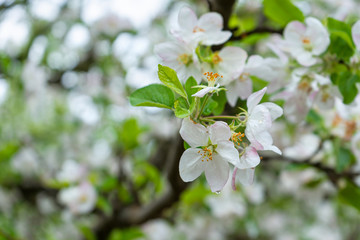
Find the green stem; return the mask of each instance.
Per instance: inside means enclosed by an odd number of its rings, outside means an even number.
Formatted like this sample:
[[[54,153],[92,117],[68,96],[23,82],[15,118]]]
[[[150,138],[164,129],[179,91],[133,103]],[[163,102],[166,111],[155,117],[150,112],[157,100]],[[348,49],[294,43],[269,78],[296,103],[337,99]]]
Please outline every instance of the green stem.
[[[202,113],[209,98],[209,97],[208,93],[205,97],[205,98],[199,112],[197,116],[197,119],[199,119]]]
[[[238,117],[234,116],[209,116],[207,117],[202,118],[205,119],[232,119],[239,120]]]

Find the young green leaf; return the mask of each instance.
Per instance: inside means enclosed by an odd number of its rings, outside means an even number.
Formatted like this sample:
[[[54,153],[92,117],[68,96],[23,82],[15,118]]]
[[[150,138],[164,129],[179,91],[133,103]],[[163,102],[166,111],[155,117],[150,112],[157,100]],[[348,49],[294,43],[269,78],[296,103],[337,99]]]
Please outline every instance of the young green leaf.
[[[189,109],[188,108],[186,101],[184,98],[179,98],[179,99],[175,101],[174,106],[175,110],[174,110],[176,117],[181,118],[185,118],[189,116],[191,114]]]
[[[343,102],[346,104],[350,104],[355,98],[358,93],[357,86],[356,88],[356,83],[360,82],[360,76],[355,74],[351,74],[351,72],[341,72],[337,74],[332,74],[331,79],[332,77],[332,82],[336,84],[338,87],[343,97]]]
[[[145,87],[138,89],[131,94],[130,97],[130,101],[131,105],[136,106],[150,106],[155,107],[172,109],[172,108],[174,104],[174,93],[167,87],[163,85],[159,84],[152,84]]]
[[[166,66],[163,66],[159,64],[158,67],[158,76],[161,82],[165,85],[173,90],[178,94],[186,99],[187,99],[187,95],[184,89],[177,76],[176,72],[172,69]]]
[[[330,34],[330,41],[331,39],[330,45],[328,49],[330,53],[336,54],[338,58],[345,60],[349,59],[353,55],[355,50],[355,46],[352,40],[351,31],[351,27],[347,24],[338,20],[332,18],[328,18],[327,21],[327,26],[329,30]]]
[[[185,85],[185,90],[186,92],[190,103],[192,103],[193,99],[196,98],[191,96],[196,93],[199,90],[195,88],[192,87],[194,86],[198,85],[197,84],[196,80],[192,77],[189,77],[186,82]]]
[[[220,91],[218,95],[216,94],[213,95],[212,98],[217,104],[216,108],[213,109],[213,111],[214,115],[218,115],[222,114],[223,111],[227,100],[226,96],[225,91]]]
[[[265,16],[281,25],[283,27],[293,20],[304,21],[304,16],[302,12],[289,0],[264,0],[263,4],[264,6],[264,12]]]
[[[341,189],[338,194],[339,194],[340,201],[341,200],[345,203],[353,207],[359,211],[360,211],[360,188],[349,182],[347,182],[346,186]]]
[[[218,103],[211,98],[210,97],[205,106],[202,114],[205,116],[210,115],[213,111],[218,105]]]

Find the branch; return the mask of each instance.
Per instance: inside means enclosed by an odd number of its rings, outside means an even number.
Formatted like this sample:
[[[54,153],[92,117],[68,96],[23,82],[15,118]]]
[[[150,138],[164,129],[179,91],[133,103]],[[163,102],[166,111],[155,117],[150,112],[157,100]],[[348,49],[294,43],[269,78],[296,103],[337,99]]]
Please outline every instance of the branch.
[[[235,2],[235,0],[207,0],[207,1],[209,5],[209,10],[215,12],[217,12],[222,15],[224,22],[224,30],[229,30],[228,26],[228,22],[232,13],[233,6]]]
[[[360,173],[348,171],[338,172],[334,169],[328,166],[327,166],[320,162],[313,162],[312,160],[315,156],[322,148],[322,144],[321,143],[318,149],[313,155],[308,158],[304,160],[299,160],[282,156],[283,155],[275,156],[263,156],[263,161],[271,161],[275,160],[296,164],[300,164],[310,166],[315,168],[323,172],[327,175],[329,179],[335,187],[338,187],[338,181],[341,179],[346,178],[351,181],[354,182],[354,178],[360,175]]]
[[[283,30],[284,29],[274,29],[266,27],[259,27],[255,29],[247,32],[245,32],[238,36],[236,36],[233,34],[229,40],[232,41],[242,40],[250,35],[260,33],[268,33],[273,34],[277,33],[278,34],[282,34]],[[237,29],[232,29],[231,31],[234,33]]]
[[[107,239],[112,229],[129,227],[129,226],[141,224],[149,220],[161,217],[164,210],[170,207],[179,200],[181,193],[186,189],[187,185],[180,179],[178,169],[179,160],[184,150],[182,139],[178,135],[174,140],[170,141],[167,150],[167,154],[163,154],[160,156],[164,158],[162,162],[167,163],[165,166],[167,177],[170,187],[164,192],[162,196],[143,206],[136,205],[132,205],[124,207],[117,212],[113,213],[113,216],[101,222],[99,226],[95,229],[95,233],[98,239]]]

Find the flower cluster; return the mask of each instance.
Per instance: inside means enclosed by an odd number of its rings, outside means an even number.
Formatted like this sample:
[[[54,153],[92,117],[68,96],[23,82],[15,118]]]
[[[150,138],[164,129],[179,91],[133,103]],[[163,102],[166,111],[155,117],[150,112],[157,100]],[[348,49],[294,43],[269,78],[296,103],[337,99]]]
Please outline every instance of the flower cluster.
[[[181,178],[186,182],[191,181],[198,177],[204,171],[207,180],[213,192],[220,192],[228,180],[229,174],[229,162],[234,166],[233,182],[237,174],[241,183],[248,184],[252,182],[254,168],[260,163],[260,157],[257,151],[268,150],[281,154],[281,152],[273,143],[272,137],[268,131],[274,120],[282,115],[282,110],[278,105],[269,102],[258,104],[266,92],[266,88],[261,90],[250,95],[247,104],[248,110],[237,116],[233,117],[233,123],[229,126],[226,122],[220,121],[210,121],[213,124],[205,126],[189,118],[184,119],[180,131],[180,136],[191,146],[183,154],[180,160],[179,170]],[[242,133],[238,129],[245,129]],[[242,119],[244,115],[246,119]]]
[[[304,122],[311,109],[324,110],[332,110],[338,100],[349,104],[357,93],[355,84],[360,78],[356,71],[340,72],[333,69],[334,64],[338,69],[346,68],[350,69],[359,65],[360,20],[352,26],[351,37],[348,30],[343,31],[353,39],[346,39],[355,50],[351,55],[343,57],[343,61],[334,60],[333,54],[338,52],[336,42],[344,35],[337,36],[341,23],[329,18],[326,26],[317,19],[310,16],[303,21],[290,21],[284,29],[283,37],[275,36],[271,37],[266,45],[273,56],[267,57],[252,55],[248,57],[248,53],[240,47],[232,46],[215,47],[220,50],[213,51],[213,45],[222,45],[231,38],[231,32],[223,30],[223,18],[217,13],[207,13],[198,18],[190,8],[185,7],[180,10],[178,18],[178,28],[170,30],[174,41],[157,44],[155,51],[167,67],[159,65],[159,78],[167,87],[177,94],[166,94],[166,99],[174,99],[174,105],[170,102],[159,102],[161,106],[174,110],[176,116],[184,119],[179,133],[189,146],[181,156],[179,168],[181,178],[186,182],[192,181],[204,173],[212,192],[220,192],[228,180],[231,165],[232,169],[232,184],[234,189],[236,178],[245,185],[253,182],[255,167],[260,163],[262,151],[271,151],[278,154],[283,153],[274,143],[272,135],[274,121],[284,114],[287,124],[298,124]],[[299,151],[304,144],[303,140],[293,146],[282,145],[288,155]],[[221,116],[226,101],[230,107],[238,106],[240,110],[231,111],[234,115]],[[159,106],[159,103],[148,103],[141,98],[133,100],[133,105],[142,106]],[[299,134],[298,139],[313,139],[316,144],[310,150],[319,145],[319,138],[308,135]],[[270,101],[280,100],[280,106],[271,102],[260,103],[267,91]],[[352,143],[353,152],[357,154],[358,139],[357,134]],[[259,79],[264,83],[261,87],[253,85],[254,80]],[[347,140],[351,138],[357,130],[355,126],[348,135]],[[343,85],[347,77],[353,79],[351,85]],[[141,90],[137,94],[142,92],[146,94],[151,90]],[[149,97],[153,102],[158,97]],[[344,62],[350,64],[344,66]]]

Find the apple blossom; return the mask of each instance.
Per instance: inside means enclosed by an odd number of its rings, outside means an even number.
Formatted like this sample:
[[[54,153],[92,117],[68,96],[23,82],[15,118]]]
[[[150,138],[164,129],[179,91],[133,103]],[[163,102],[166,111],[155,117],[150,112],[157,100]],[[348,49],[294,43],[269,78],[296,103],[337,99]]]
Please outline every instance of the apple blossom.
[[[58,174],[57,175],[57,180],[61,182],[65,182],[72,183],[77,182],[84,178],[86,174],[86,170],[85,166],[82,165],[74,161],[75,160],[68,159],[63,163],[62,168]]]
[[[180,177],[186,182],[192,181],[198,177],[199,177],[202,172],[205,172],[205,176],[213,192],[217,192],[221,191],[228,179],[229,173],[229,167],[228,162],[236,166],[239,166],[239,154],[233,143],[229,140],[231,136],[231,132],[229,126],[224,122],[220,121],[216,122],[209,127],[205,127],[198,123],[193,122],[190,118],[184,119],[180,130],[180,134],[182,137],[190,146],[181,156],[179,167]]]
[[[281,151],[277,147],[273,145],[273,141],[271,136],[268,131],[272,125],[272,121],[279,117],[283,114],[283,109],[276,104],[269,102],[259,104],[267,89],[266,87],[261,90],[250,95],[247,102],[248,112],[248,118],[246,124],[245,134],[247,138],[256,150],[270,150],[275,152],[281,155]]]
[[[239,78],[232,81],[226,86],[227,90],[226,95],[230,106],[235,106],[236,102],[239,97],[243,100],[249,97],[252,92],[252,81],[250,76],[255,76],[264,80],[269,81],[276,75],[272,68],[267,64],[268,60],[263,58],[258,55],[254,55],[249,57],[247,63],[245,64],[244,69]]]
[[[184,83],[191,75],[199,82],[201,79],[201,74],[199,62],[193,48],[181,42],[167,42],[161,43],[156,45],[154,50],[157,55],[161,58],[164,64],[176,70],[180,80]]]
[[[316,57],[325,52],[330,43],[329,35],[326,29],[318,19],[311,17],[305,19],[305,25],[298,21],[293,21],[289,23],[286,27],[284,31],[284,40],[282,44],[283,50],[290,53],[301,65],[306,66],[310,66],[314,65],[317,61]]]
[[[232,176],[232,186],[233,190],[236,190],[235,182],[237,178],[239,180],[241,184],[245,185],[245,186],[253,184],[254,180],[254,176],[255,168],[253,168],[239,169],[235,167]]]
[[[178,17],[178,21],[179,29],[173,30],[171,32],[176,38],[192,46],[197,46],[199,42],[204,45],[218,45],[223,43],[228,40],[231,36],[231,31],[222,31],[223,25],[223,21],[222,16],[218,13],[212,12],[202,15],[198,20],[196,15],[193,10],[188,7],[183,7],[180,11]]]
[[[61,203],[67,206],[71,212],[71,213],[76,214],[82,214],[89,213],[94,207],[97,199],[97,195],[96,191],[92,185],[88,182],[82,182],[80,185],[63,189],[59,192],[58,198],[60,202]]]
[[[283,149],[283,155],[292,159],[296,160],[301,161],[305,160],[310,157],[317,151],[320,144],[321,139],[316,135],[312,133],[308,133],[304,134],[298,133],[298,136],[295,136],[296,140],[294,144]]]
[[[219,51],[214,53],[211,58],[211,63],[203,63],[203,69],[210,72],[213,71],[218,73],[223,76],[220,83],[222,85],[226,85],[236,78],[238,78],[243,71],[245,66],[245,62],[247,57],[247,53],[242,49],[238,47],[228,46],[223,48]]]

